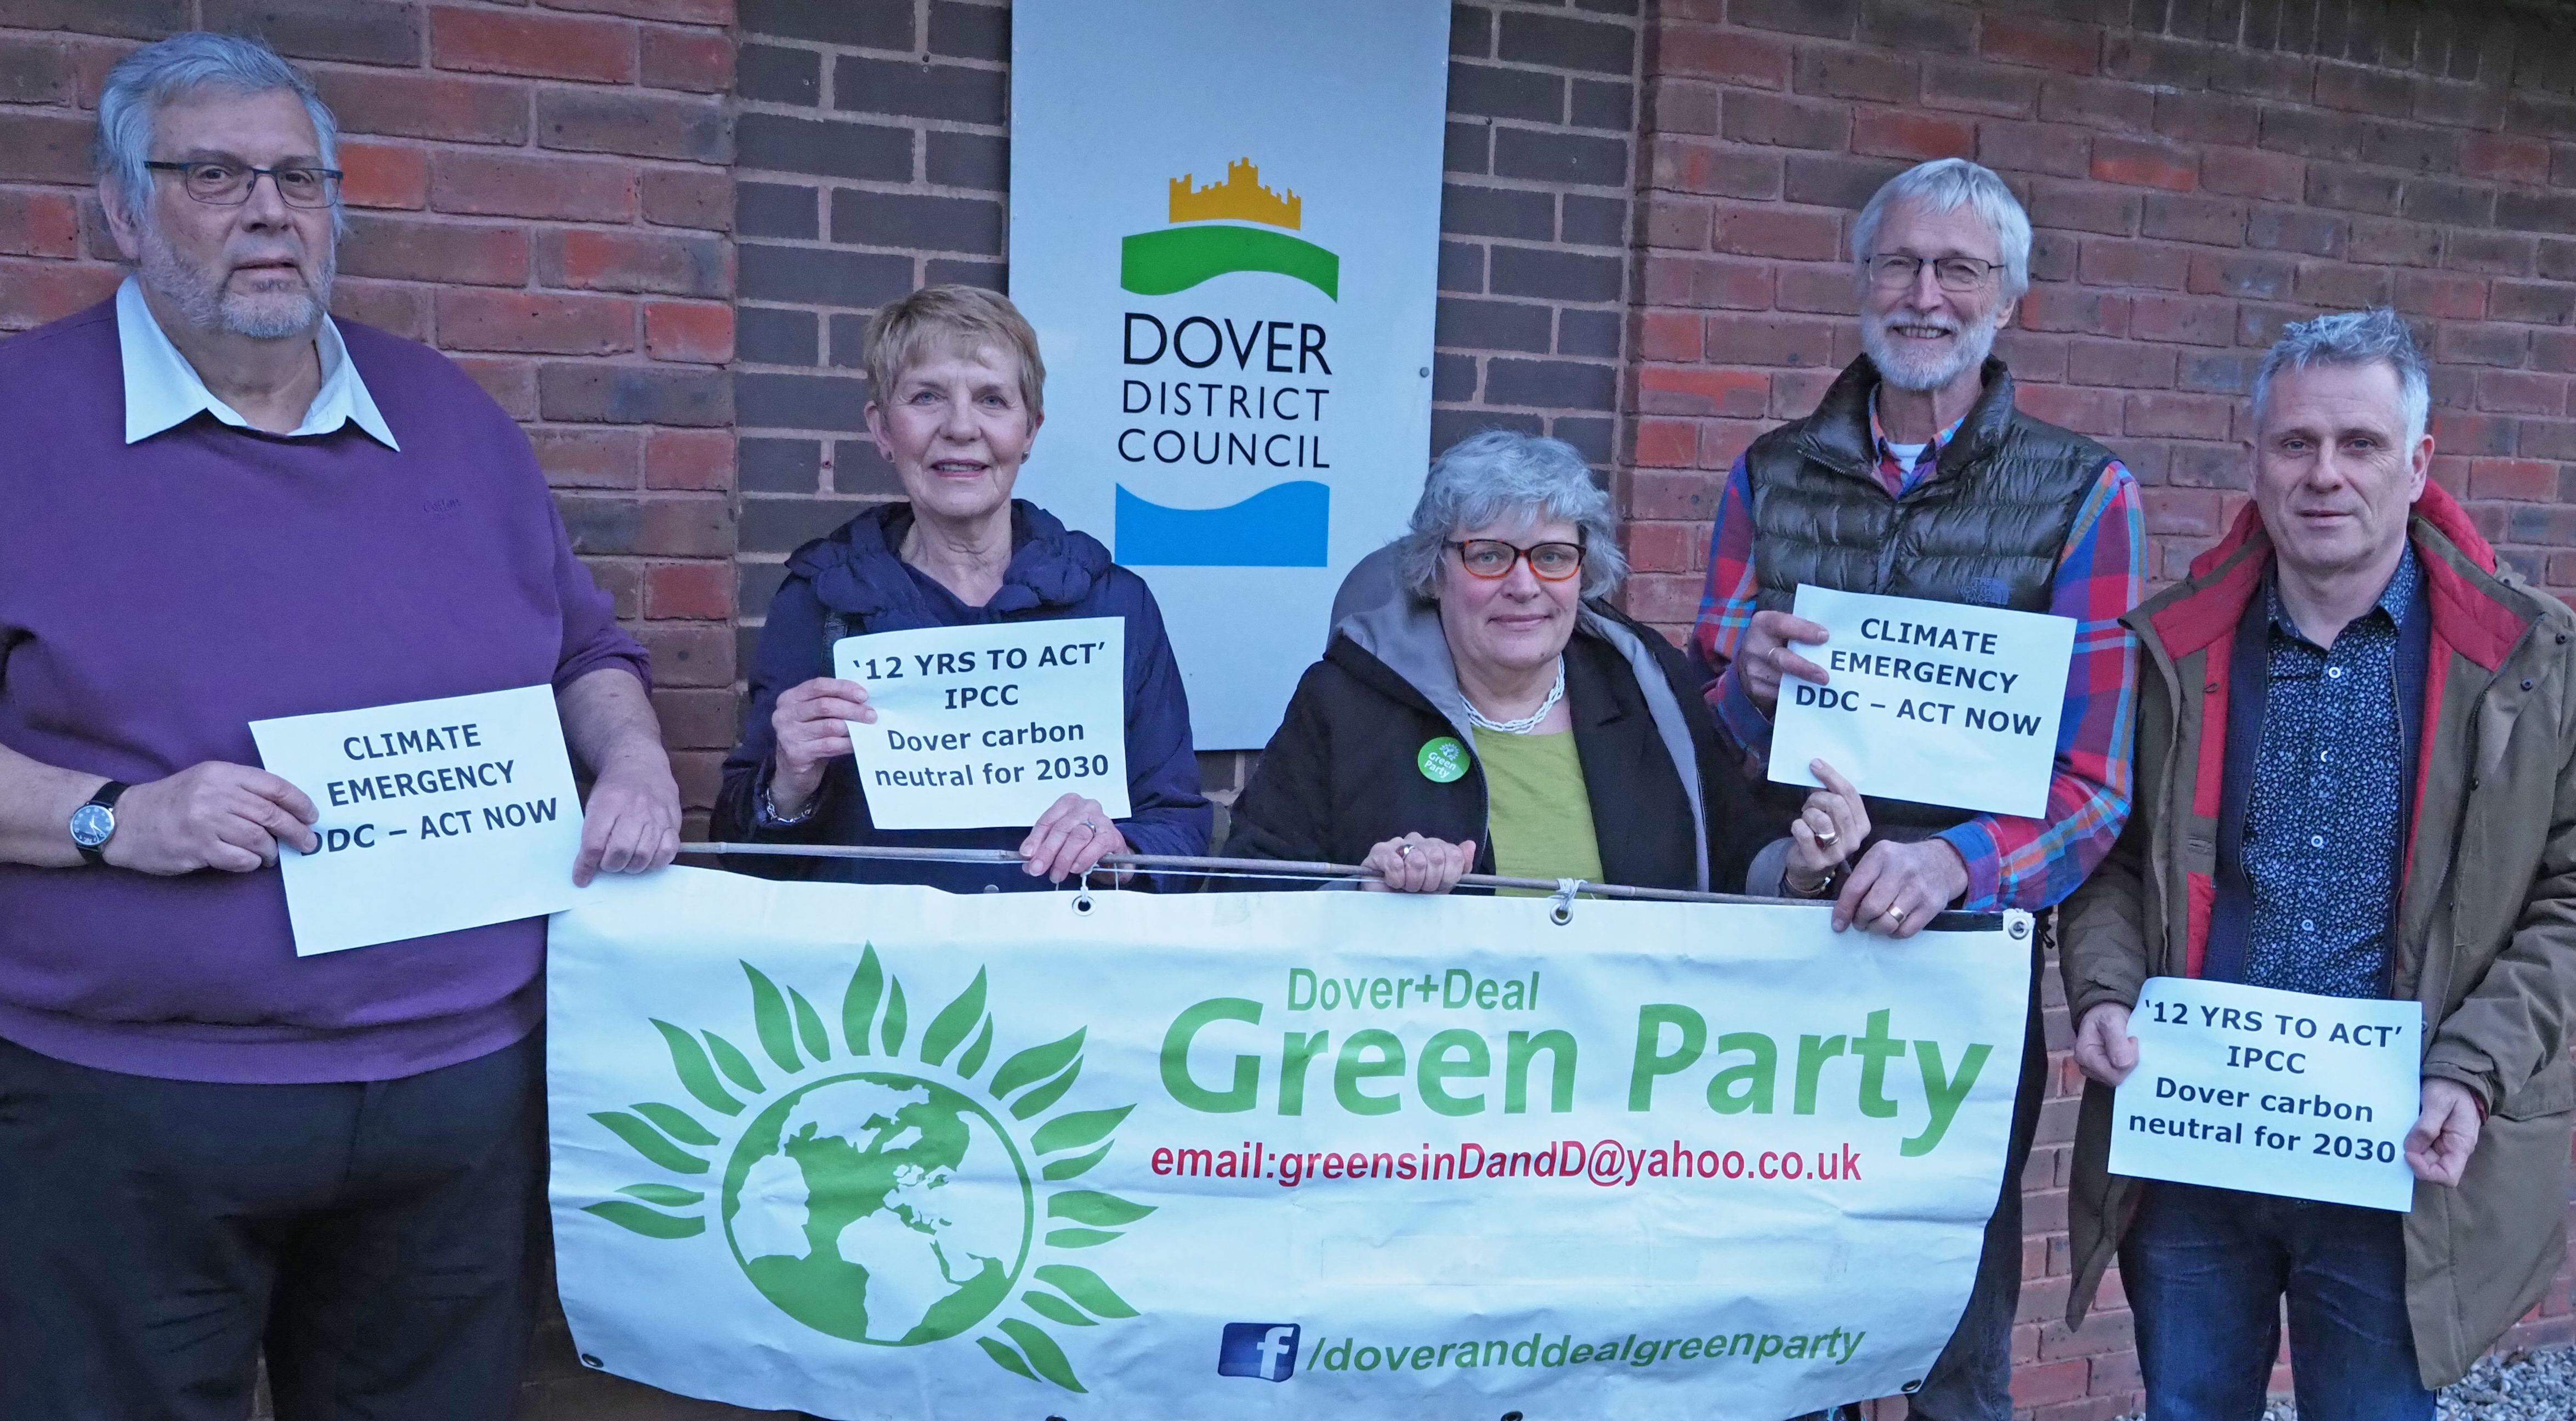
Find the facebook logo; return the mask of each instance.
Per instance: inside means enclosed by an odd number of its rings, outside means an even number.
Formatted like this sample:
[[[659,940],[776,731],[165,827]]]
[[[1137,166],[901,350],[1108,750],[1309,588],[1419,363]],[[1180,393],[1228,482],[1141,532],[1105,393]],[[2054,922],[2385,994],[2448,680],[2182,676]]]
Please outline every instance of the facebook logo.
[[[1230,1323],[1223,1328],[1218,1368],[1219,1375],[1246,1377],[1282,1383],[1293,1375],[1300,1342],[1300,1326],[1292,1324]]]

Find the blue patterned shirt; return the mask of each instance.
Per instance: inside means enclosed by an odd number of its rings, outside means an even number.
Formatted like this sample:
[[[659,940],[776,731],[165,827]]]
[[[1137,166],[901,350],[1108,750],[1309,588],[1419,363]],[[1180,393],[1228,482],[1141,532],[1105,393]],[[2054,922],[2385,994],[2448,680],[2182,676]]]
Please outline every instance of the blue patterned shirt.
[[[2275,580],[2266,582],[2269,632],[2268,683],[2262,738],[2246,808],[2242,859],[2251,894],[2246,983],[2326,996],[2373,998],[2385,995],[2383,976],[2391,943],[2397,851],[2405,791],[2406,756],[2399,683],[2400,630],[2421,575],[2411,544],[2374,607],[2347,625],[2328,648],[2318,647],[2301,632],[2281,601]]]

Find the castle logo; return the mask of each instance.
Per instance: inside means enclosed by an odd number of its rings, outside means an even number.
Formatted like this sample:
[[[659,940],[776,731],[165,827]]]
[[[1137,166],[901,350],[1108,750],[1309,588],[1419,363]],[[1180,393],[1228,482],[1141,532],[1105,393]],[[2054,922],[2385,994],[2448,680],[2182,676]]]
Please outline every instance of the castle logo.
[[[761,1065],[726,1036],[651,1019],[666,1044],[677,1083],[697,1109],[650,1101],[590,1116],[663,1174],[584,1209],[644,1237],[708,1248],[712,1224],[734,1264],[766,1302],[807,1328],[848,1341],[887,1347],[939,1346],[968,1335],[995,1364],[1030,1381],[1074,1392],[1086,1391],[1049,1327],[1075,1328],[1139,1316],[1102,1278],[1067,1255],[1113,1242],[1155,1209],[1095,1189],[1059,1187],[1102,1162],[1131,1106],[1048,1115],[1081,1073],[1084,1029],[1010,1055],[983,1076],[997,1039],[983,971],[922,1030],[910,1060],[905,993],[867,947],[842,997],[839,1042],[807,996],[744,962]]]
[[[1338,301],[1339,258],[1333,252],[1288,233],[1302,228],[1302,199],[1292,191],[1276,193],[1261,183],[1258,168],[1248,157],[1229,163],[1225,181],[1200,188],[1191,173],[1169,181],[1168,227],[1124,237],[1121,256],[1121,287],[1142,295],[1165,295],[1186,290],[1219,275],[1250,271],[1270,272],[1304,281]]]

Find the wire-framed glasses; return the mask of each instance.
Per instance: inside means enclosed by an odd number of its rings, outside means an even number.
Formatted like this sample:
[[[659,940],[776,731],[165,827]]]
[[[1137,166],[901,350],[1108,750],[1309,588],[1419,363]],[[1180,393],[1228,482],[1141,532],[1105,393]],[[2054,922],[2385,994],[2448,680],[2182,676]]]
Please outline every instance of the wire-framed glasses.
[[[145,169],[179,173],[184,190],[191,199],[213,205],[239,205],[247,202],[260,176],[270,177],[282,201],[291,206],[310,208],[329,207],[337,197],[343,173],[339,170],[307,166],[254,167],[246,164],[212,160],[189,162],[145,162]]]

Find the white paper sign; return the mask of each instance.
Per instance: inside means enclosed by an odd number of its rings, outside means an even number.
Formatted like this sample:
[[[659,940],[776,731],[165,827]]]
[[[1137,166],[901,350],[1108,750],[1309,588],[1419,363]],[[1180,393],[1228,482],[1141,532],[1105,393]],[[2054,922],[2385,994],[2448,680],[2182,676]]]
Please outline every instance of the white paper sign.
[[[1793,649],[1829,672],[1824,686],[1784,676],[1768,766],[1772,782],[1814,786],[1809,761],[1822,758],[1867,795],[2033,818],[2045,812],[2076,624],[2071,618],[1950,603],[1799,586],[1794,614],[1828,627],[1828,643]]]
[[[835,675],[865,684],[879,720],[849,727],[871,821],[887,830],[1030,826],[1066,792],[1098,800],[1113,819],[1131,815],[1125,747],[1123,620],[1115,617],[1033,621],[891,632],[844,639],[834,645]]]
[[[323,840],[314,854],[283,853],[280,860],[297,954],[308,956],[554,913],[570,906],[578,896],[570,875],[581,844],[582,812],[551,687],[535,686],[499,692],[253,722],[249,726],[266,769],[298,786],[321,812],[313,831]]]
[[[2421,1006],[2413,1001],[2333,998],[2222,982],[2160,977],[2146,982],[2129,1027],[2139,1046],[2139,1064],[2118,1089],[2108,1167],[2113,1174],[2406,1212],[2412,1208],[2413,1178],[2402,1145],[2420,1112]]]

